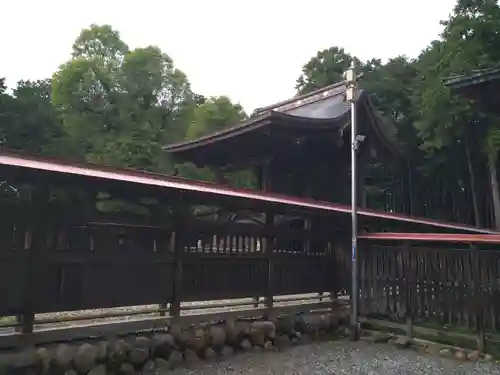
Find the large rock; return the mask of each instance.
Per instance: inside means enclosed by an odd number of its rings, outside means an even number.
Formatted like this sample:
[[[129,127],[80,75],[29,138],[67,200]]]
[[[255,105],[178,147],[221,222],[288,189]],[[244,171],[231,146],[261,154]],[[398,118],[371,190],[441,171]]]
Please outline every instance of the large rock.
[[[134,375],[136,374],[134,366],[130,363],[129,362],[125,362],[121,364],[118,370],[118,375]]]
[[[327,313],[328,320],[329,330],[334,330],[338,328],[339,326],[339,315],[333,312],[328,314]]]
[[[350,314],[350,312],[349,307],[345,306],[337,308],[333,312],[333,313],[337,318],[339,325],[345,325],[349,324]]]
[[[72,362],[74,358],[76,352],[75,347],[70,346],[66,344],[61,344],[57,346],[54,355],[54,363],[59,369],[64,370],[69,370]]]
[[[110,343],[109,341],[100,341],[97,345],[98,351],[96,360],[99,362],[103,361],[107,359],[109,353]]]
[[[266,339],[264,328],[263,330],[262,327],[252,327],[251,331],[250,332],[250,340],[251,342],[254,346],[263,347]]]
[[[154,375],[158,374],[155,361],[151,360],[148,360],[144,365],[141,372],[141,375]]]
[[[142,336],[140,336],[135,338],[130,344],[132,348],[129,356],[133,356],[132,351],[136,353],[141,353],[138,357],[138,359],[144,357],[145,355],[146,359],[150,356],[151,352],[151,341],[148,337]],[[139,363],[144,363],[144,359],[143,361]]]
[[[274,339],[276,336],[276,330],[275,323],[271,321],[254,321],[253,323],[252,321],[250,328],[251,332],[255,330],[261,330],[265,333],[264,334],[267,339]]]
[[[406,348],[410,346],[411,342],[411,341],[408,337],[404,336],[398,336],[394,341],[394,345],[400,348]]]
[[[33,349],[28,349],[16,354],[11,357],[11,362],[10,367],[15,370],[20,369],[26,369],[32,367],[36,367],[39,362],[39,357],[37,351]]]
[[[225,345],[219,353],[220,356],[224,358],[228,358],[233,356],[234,354],[234,350],[232,347]]]
[[[246,338],[242,340],[240,344],[240,348],[247,351],[252,349],[252,343]]]
[[[93,367],[87,375],[107,375],[106,365],[102,364],[94,367]]]
[[[250,336],[250,322],[235,321],[234,319],[229,319],[225,321],[225,326],[227,338],[227,343],[235,347],[238,347],[240,342],[245,338]]]
[[[143,336],[140,336],[136,337],[133,344],[134,346],[149,350],[149,349],[151,346],[151,340],[147,337]]]
[[[130,362],[135,366],[139,366],[145,363],[149,357],[149,353],[148,349],[139,347],[134,347],[130,352],[128,356]]]
[[[165,374],[172,369],[172,368],[170,364],[167,360],[160,358],[156,358],[155,361],[155,366],[159,374],[161,374],[161,375]]]
[[[169,332],[174,338],[176,346],[182,350],[184,350],[186,346],[189,339],[189,330],[185,330],[180,324],[176,323],[172,323],[170,327]]]
[[[467,356],[468,360],[473,362],[477,362],[481,357],[481,353],[478,351],[471,351]]]
[[[186,350],[183,354],[184,360],[189,363],[191,364],[200,362],[201,360],[201,355],[204,353],[199,353],[191,349],[186,349]]]
[[[464,352],[465,351],[460,350],[456,350],[454,354],[454,358],[460,361],[462,361],[466,360],[466,356]]]
[[[53,353],[46,348],[42,347],[41,347],[37,349],[36,354],[37,352],[38,361],[40,365],[40,372],[43,374],[47,374],[49,371],[52,359],[53,359]]]
[[[209,338],[209,337],[204,329],[200,328],[195,328],[190,331],[189,337],[188,335],[187,347],[193,350],[198,353],[199,352],[203,351],[208,344]]]
[[[288,335],[292,334],[295,330],[295,319],[290,316],[284,316],[282,317],[278,317],[276,321],[276,331],[280,334],[284,334]]]
[[[441,349],[439,352],[440,355],[447,358],[451,357],[453,354],[449,348],[443,348],[445,349]]]
[[[312,334],[310,335],[318,336],[320,332],[328,331],[329,327],[329,318],[327,314],[302,314],[297,317],[297,328],[300,332],[305,333]]]
[[[180,365],[183,361],[184,359],[182,353],[176,350],[175,350],[171,352],[171,353],[168,360],[170,367],[171,368],[173,369]]]
[[[93,368],[96,363],[97,358],[98,354],[98,347],[87,343],[84,343],[77,348],[74,359],[74,366],[77,371],[81,374],[85,374]]]
[[[112,367],[119,367],[127,358],[129,352],[131,348],[129,343],[128,343],[123,340],[118,340],[110,342],[108,350],[108,364]]]
[[[175,340],[172,334],[166,333],[162,333],[160,334],[155,334],[151,341],[151,351],[154,357],[159,357],[168,360],[171,352],[176,348],[175,344]]]
[[[219,325],[216,325],[209,328],[209,332],[210,344],[214,350],[219,351],[223,348],[227,340],[227,335],[226,331],[223,326]]]
[[[206,361],[212,361],[216,359],[217,355],[217,354],[213,348],[211,347],[207,347],[202,355],[202,358]]]

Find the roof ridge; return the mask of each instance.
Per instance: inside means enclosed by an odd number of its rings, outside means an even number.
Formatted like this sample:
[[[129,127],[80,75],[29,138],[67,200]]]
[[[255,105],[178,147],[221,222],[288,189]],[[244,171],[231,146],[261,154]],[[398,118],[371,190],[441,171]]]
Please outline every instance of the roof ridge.
[[[325,95],[322,93],[341,87],[345,85],[345,81],[340,81],[333,84],[325,86],[321,88],[317,89],[305,94],[295,96],[295,97],[270,105],[260,108],[255,109],[254,113],[261,114],[267,111],[274,110],[278,111],[276,108],[288,106],[290,104],[297,102],[306,101],[306,103],[300,103],[297,107],[303,105],[312,103],[320,100],[325,99],[332,95]],[[318,95],[319,98],[308,101],[304,100]],[[364,73],[359,73],[357,79],[363,78]],[[296,107],[290,107],[290,109]]]

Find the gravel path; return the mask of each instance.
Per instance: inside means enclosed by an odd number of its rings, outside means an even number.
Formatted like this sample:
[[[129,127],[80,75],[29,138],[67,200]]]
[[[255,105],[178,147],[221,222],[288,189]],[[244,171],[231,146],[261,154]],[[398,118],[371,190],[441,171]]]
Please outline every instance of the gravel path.
[[[168,374],[183,375],[254,374],[263,375],[267,374],[278,375],[405,375],[493,375],[500,375],[500,366],[488,363],[474,363],[468,362],[462,363],[452,360],[429,355],[421,355],[412,350],[395,350],[393,346],[379,344],[371,345],[364,342],[337,342],[330,343],[321,343],[295,347],[279,353],[249,353],[236,356],[224,362],[204,364],[198,363],[190,367],[176,369]]]

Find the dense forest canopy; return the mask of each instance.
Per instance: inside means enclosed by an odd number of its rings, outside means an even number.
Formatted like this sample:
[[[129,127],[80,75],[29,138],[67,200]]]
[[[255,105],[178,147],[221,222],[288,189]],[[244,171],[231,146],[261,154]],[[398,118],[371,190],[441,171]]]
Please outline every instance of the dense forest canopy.
[[[7,90],[4,79],[0,79],[0,140],[4,147],[121,167],[128,167],[213,181],[215,173],[207,169],[200,170],[189,164],[175,165],[162,150],[163,145],[209,133],[233,124],[248,117],[241,106],[224,97],[207,98],[192,90],[188,78],[165,51],[153,46],[131,49],[110,25],[92,25],[76,38],[70,60],[63,63],[52,77],[39,81],[20,81],[10,94]],[[336,45],[321,51],[304,64],[296,83],[297,94],[302,94],[339,81],[352,60],[365,75],[360,85],[370,93],[373,104],[382,116],[392,119],[397,129],[397,141],[404,146],[409,165],[414,172],[412,213],[485,226],[500,226],[500,201],[498,189],[498,152],[500,148],[500,122],[493,114],[481,112],[477,106],[445,87],[441,79],[451,75],[500,64],[500,8],[496,0],[458,0],[448,19],[442,22],[442,32],[416,59],[398,55],[384,62],[374,56],[370,61],[363,61]],[[374,180],[370,189],[383,198],[374,207],[396,211],[390,204],[391,182]],[[230,177],[231,184],[247,187],[255,186],[255,177],[248,171]],[[372,174],[376,176],[376,165]]]

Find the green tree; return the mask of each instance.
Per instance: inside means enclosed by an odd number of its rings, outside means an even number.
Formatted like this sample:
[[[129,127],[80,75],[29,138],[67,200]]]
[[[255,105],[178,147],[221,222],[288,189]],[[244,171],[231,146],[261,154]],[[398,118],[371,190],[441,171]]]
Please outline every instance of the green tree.
[[[296,81],[296,88],[299,94],[304,94],[315,90],[338,82],[342,80],[343,74],[350,66],[353,61],[358,68],[362,65],[359,59],[346,52],[343,48],[335,47],[320,51],[303,66],[302,73]]]
[[[0,81],[0,139],[5,147],[24,151],[32,153],[53,154],[59,154],[59,141],[62,136],[62,130],[61,125],[51,104],[50,95],[50,80],[41,80],[37,81],[22,81],[18,82],[17,87],[13,90],[12,95],[7,93],[5,84]]]
[[[422,147],[430,152],[444,149],[455,150],[458,143],[466,156],[476,223],[481,226],[482,220],[478,200],[476,177],[477,163],[481,162],[488,165],[490,185],[490,195],[492,199],[496,226],[500,229],[500,200],[496,172],[498,151],[500,146],[498,124],[489,113],[480,112],[476,106],[460,96],[451,93],[442,83],[442,78],[450,75],[469,72],[474,69],[490,66],[499,61],[500,55],[496,47],[500,41],[500,9],[496,1],[484,0],[459,0],[450,18],[442,23],[444,27],[440,40],[436,41],[422,53],[417,64],[420,78],[414,105],[420,109],[420,118],[415,124],[423,141]],[[480,151],[485,157],[481,158]]]
[[[67,135],[67,143],[77,157],[88,161],[116,166],[137,168],[155,171],[172,172],[172,165],[162,150],[164,144],[181,139],[187,126],[187,116],[195,102],[187,78],[180,70],[176,69],[171,58],[156,47],[137,48],[131,51],[121,39],[119,33],[107,25],[102,26],[93,25],[88,29],[84,29],[73,45],[73,57],[54,74],[52,95],[53,101],[59,112]]]
[[[192,113],[191,122],[186,133],[186,138],[193,139],[208,134],[223,130],[231,126],[236,125],[248,117],[241,105],[232,103],[228,97],[223,96],[219,97],[213,97],[203,100],[203,103],[196,107]],[[235,187],[256,188],[256,179],[253,171],[240,171],[224,177],[209,168],[196,168],[192,163],[187,163],[179,167],[180,174],[184,176],[207,181],[227,183]]]
[[[229,98],[224,96],[208,98],[194,110],[192,120],[188,128],[186,135],[187,139],[193,139],[204,135],[222,130],[230,126],[235,125],[247,118],[247,116],[240,104],[233,104]]]

